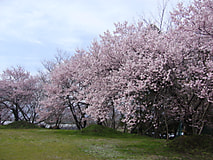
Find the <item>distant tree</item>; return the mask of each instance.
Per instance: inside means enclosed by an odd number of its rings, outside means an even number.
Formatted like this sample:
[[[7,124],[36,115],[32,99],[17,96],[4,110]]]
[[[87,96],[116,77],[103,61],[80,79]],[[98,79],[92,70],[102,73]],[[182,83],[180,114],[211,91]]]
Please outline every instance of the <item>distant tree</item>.
[[[36,109],[38,106],[38,99],[37,94],[40,88],[35,84],[37,84],[37,80],[35,77],[31,76],[29,72],[25,71],[25,69],[21,67],[18,66],[18,67],[5,70],[1,75],[0,86],[0,101],[1,107],[3,107],[8,110],[10,110],[14,117],[15,121],[23,120],[33,122],[35,121],[36,113]]]

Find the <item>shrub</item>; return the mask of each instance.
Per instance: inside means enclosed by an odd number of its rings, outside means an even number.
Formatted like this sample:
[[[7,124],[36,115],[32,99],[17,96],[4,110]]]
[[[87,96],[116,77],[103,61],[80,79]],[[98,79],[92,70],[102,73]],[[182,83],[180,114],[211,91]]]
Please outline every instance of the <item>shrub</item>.
[[[28,129],[39,128],[37,125],[26,121],[16,121],[14,122],[13,122],[5,126],[5,128],[10,129]]]
[[[207,135],[194,135],[192,136],[181,136],[171,141],[168,145],[171,150],[182,153],[195,153],[197,152],[198,154],[202,152],[210,152],[210,154],[213,150],[213,136]]]
[[[124,133],[115,130],[111,128],[106,127],[101,125],[91,125],[87,127],[83,129],[82,129],[81,133],[86,135],[99,136],[113,137],[122,136],[123,134]]]

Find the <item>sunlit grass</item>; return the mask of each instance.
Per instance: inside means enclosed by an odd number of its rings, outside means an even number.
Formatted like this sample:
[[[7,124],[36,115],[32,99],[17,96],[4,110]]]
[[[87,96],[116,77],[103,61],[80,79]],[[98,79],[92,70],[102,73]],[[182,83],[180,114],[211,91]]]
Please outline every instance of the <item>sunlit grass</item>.
[[[67,136],[55,134],[54,135],[54,131],[48,130],[0,130],[0,154],[1,160],[5,159],[6,160],[41,160],[46,159],[44,160],[66,159],[94,159],[94,158],[83,152],[81,150],[80,146],[84,139],[76,138],[76,136],[71,136],[73,135]]]
[[[124,160],[129,159],[133,160],[148,159],[187,159],[191,157],[196,158],[197,156],[188,155],[179,153],[171,152],[167,146],[167,141],[165,140],[155,139],[148,137],[125,134],[118,135],[118,133],[113,133],[108,136],[106,134],[100,135],[90,133],[89,135],[78,131],[58,130],[38,129],[0,129],[0,160],[54,160],[58,159],[67,160],[80,160],[111,159],[122,159]]]

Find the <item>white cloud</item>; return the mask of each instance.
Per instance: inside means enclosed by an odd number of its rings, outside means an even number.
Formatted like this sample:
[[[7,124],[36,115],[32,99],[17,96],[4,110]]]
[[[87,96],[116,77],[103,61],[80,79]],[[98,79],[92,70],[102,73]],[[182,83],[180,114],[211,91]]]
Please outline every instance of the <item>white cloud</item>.
[[[56,49],[59,48],[66,50],[73,50],[78,47],[86,47],[91,42],[93,38],[97,38],[101,34],[108,29],[111,30],[114,28],[114,22],[127,20],[132,22],[143,14],[148,15],[152,12],[156,14],[156,10],[159,0],[84,0],[0,0],[0,41],[2,42],[0,45],[0,56],[4,53],[5,67],[6,63],[10,65],[24,63],[23,59],[10,60],[8,59],[14,56],[7,57],[8,54],[12,55],[15,54],[21,57],[30,59],[28,62],[35,58],[35,61],[45,57],[50,58],[56,53]],[[175,2],[178,0],[169,0]],[[25,64],[29,65],[29,63],[25,63]]]
[[[38,40],[34,39],[35,40],[31,39],[28,41],[35,44],[42,44],[42,42]]]
[[[13,36],[19,39],[27,39],[31,38],[38,37],[44,40],[49,39],[56,41],[61,36],[70,36],[76,29],[93,34],[99,34],[108,29],[113,29],[113,22],[128,20],[132,20],[135,15],[144,10],[147,10],[147,7],[156,3],[156,0],[141,0],[143,1],[135,0],[131,1],[123,0],[94,0],[86,1],[80,0],[76,1],[72,0],[32,0],[12,0],[3,5],[0,6],[1,13],[0,17],[1,21],[0,30],[0,34],[8,36]]]

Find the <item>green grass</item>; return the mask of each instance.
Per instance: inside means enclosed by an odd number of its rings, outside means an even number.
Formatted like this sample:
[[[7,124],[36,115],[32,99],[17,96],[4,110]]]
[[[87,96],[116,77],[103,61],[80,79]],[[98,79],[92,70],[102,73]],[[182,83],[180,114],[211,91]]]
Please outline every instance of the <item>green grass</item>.
[[[132,135],[128,134],[123,134],[119,132],[115,132],[109,129],[106,129],[99,126],[92,126],[82,131],[59,130],[37,129],[0,129],[0,160],[59,160],[87,160],[120,159],[126,160],[129,159],[133,160],[152,159],[150,160],[159,159],[211,159],[213,158],[212,154],[208,153],[198,154],[200,155],[193,154],[176,152],[171,150],[166,140],[154,139],[149,137]]]

